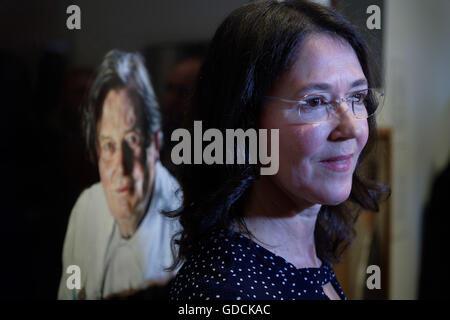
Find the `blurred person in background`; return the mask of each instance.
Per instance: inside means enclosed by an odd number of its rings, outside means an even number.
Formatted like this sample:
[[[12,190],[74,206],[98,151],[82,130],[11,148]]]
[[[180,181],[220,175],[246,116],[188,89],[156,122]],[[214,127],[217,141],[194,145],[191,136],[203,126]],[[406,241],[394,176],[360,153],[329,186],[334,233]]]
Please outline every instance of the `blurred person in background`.
[[[171,157],[171,151],[176,142],[171,142],[171,134],[175,129],[183,127],[183,122],[189,107],[189,102],[203,59],[201,56],[186,56],[177,61],[171,71],[162,98],[161,108],[162,118],[162,123],[164,135],[164,141],[161,152],[161,161],[166,168],[174,175],[177,167],[172,164]]]
[[[422,230],[423,234],[421,264],[420,280],[419,285],[419,299],[450,299],[450,294],[447,289],[450,284],[450,280],[445,277],[436,282],[434,270],[445,270],[448,265],[447,257],[441,253],[448,251],[448,242],[447,233],[450,227],[450,217],[446,213],[447,198],[450,193],[450,161],[448,161],[444,170],[437,176],[433,182],[430,198],[425,208]]]

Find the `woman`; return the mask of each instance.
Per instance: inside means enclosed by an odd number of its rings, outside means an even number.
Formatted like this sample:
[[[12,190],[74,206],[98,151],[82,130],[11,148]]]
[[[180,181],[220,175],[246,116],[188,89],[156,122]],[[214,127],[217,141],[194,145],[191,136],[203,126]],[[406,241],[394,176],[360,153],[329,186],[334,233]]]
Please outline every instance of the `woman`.
[[[234,129],[279,129],[279,171],[273,175],[259,175],[260,165],[244,164],[186,165],[179,178],[184,194],[184,204],[177,214],[184,229],[176,242],[179,246],[178,263],[184,263],[171,288],[171,298],[175,300],[206,299],[346,299],[330,265],[339,261],[339,257],[352,240],[357,206],[372,210],[378,210],[377,201],[383,190],[378,184],[364,180],[357,169],[375,137],[376,124],[374,114],[382,97],[374,88],[365,43],[346,20],[333,11],[319,5],[300,1],[264,1],[249,4],[235,10],[217,30],[204,63],[193,99],[192,119],[188,122],[192,131],[192,120],[201,120],[203,128]]]

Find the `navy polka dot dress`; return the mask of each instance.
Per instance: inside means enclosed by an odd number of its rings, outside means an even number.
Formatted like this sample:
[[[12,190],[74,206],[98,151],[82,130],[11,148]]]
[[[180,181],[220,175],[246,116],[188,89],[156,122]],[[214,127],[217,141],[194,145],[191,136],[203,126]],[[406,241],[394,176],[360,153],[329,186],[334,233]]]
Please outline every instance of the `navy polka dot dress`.
[[[346,299],[332,269],[326,262],[319,268],[305,268],[297,269],[283,258],[272,253],[241,234],[223,230],[213,232],[194,254],[185,262],[172,283],[170,290],[170,299],[175,301],[196,300],[287,300],[312,299],[327,300],[328,296],[324,292],[322,286],[330,282],[341,299]]]

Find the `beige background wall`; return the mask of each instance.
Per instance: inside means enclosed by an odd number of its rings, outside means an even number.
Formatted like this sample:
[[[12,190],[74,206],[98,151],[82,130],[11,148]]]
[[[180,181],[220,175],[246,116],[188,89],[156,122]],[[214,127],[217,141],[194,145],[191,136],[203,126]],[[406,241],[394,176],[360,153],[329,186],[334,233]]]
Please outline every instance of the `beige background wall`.
[[[428,197],[430,185],[433,177],[446,163],[449,158],[450,140],[450,22],[448,16],[450,12],[450,1],[444,0],[387,0],[385,4],[384,53],[387,98],[385,107],[379,121],[383,126],[393,128],[393,162],[391,258],[391,299],[413,299],[417,297],[421,242],[421,229],[423,209]]]

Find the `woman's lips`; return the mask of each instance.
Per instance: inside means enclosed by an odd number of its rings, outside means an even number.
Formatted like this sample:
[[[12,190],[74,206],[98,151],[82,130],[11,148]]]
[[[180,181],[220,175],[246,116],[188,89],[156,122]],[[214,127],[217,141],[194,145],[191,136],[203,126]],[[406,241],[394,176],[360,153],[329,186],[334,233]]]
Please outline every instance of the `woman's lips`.
[[[348,171],[351,167],[353,154],[348,154],[350,155],[345,155],[333,157],[320,161],[327,168],[337,172],[344,172]]]
[[[121,187],[120,187],[116,189],[116,192],[120,193],[124,192],[128,192],[130,189],[130,185],[126,185]]]

